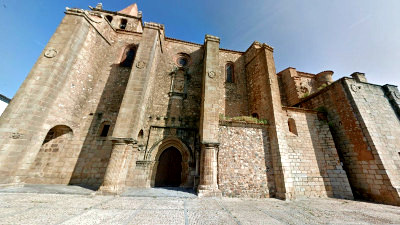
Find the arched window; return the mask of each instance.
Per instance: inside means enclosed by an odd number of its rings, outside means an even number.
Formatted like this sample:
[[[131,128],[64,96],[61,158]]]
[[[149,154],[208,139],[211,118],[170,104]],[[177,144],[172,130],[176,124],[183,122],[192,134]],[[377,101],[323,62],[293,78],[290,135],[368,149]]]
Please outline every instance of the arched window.
[[[226,73],[226,82],[229,83],[233,83],[235,82],[234,71],[234,67],[233,63],[230,63],[230,62],[226,64],[226,69],[225,67]]]
[[[127,24],[127,20],[125,19],[121,19],[120,28],[121,29],[126,29]]]
[[[107,14],[106,19],[111,23],[113,19],[113,17],[109,15],[108,15]]]
[[[259,119],[259,115],[256,113],[252,113],[252,117],[255,118]]]
[[[133,45],[132,47],[128,47],[124,52],[120,65],[123,67],[132,67],[133,62],[135,57],[136,51],[136,49]]]
[[[289,130],[290,132],[296,135],[298,135],[296,124],[294,119],[293,118],[289,118],[288,120],[288,124]]]
[[[111,126],[109,122],[103,122],[101,126],[100,127],[100,131],[99,133],[100,137],[107,137],[109,133],[109,131]]]

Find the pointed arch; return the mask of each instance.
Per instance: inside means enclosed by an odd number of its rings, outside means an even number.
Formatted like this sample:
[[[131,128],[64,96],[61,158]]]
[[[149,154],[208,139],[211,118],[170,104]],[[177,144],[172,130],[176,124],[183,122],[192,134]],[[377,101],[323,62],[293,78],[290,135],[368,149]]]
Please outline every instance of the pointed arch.
[[[182,157],[181,166],[182,166],[181,175],[181,184],[178,186],[189,187],[193,186],[193,182],[190,176],[190,172],[189,163],[191,160],[191,153],[188,147],[179,138],[173,137],[168,137],[157,143],[155,143],[149,152],[149,156],[154,163],[151,170],[150,185],[154,187],[158,167],[160,158],[163,152],[169,149],[173,148],[179,151]],[[155,149],[157,149],[157,152],[152,154],[150,153]]]

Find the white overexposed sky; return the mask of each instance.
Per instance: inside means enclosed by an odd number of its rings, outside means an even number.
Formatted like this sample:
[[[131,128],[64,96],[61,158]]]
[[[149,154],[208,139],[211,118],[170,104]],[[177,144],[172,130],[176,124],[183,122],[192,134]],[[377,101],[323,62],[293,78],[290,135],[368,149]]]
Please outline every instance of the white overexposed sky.
[[[266,43],[274,47],[274,54],[277,72],[290,66],[305,72],[316,73],[326,70],[334,70],[334,79],[349,75],[354,71],[365,72],[370,83],[400,85],[400,77],[398,73],[400,65],[400,0],[245,0],[157,0],[137,0],[139,10],[143,11],[143,20],[160,23],[166,25],[166,35],[174,38],[203,43],[205,33],[221,37],[221,48],[245,51],[254,40]],[[0,0],[0,69],[0,93],[11,98],[20,86],[63,17],[66,6],[88,9],[88,5],[94,6],[101,1],[65,0]],[[118,11],[135,2],[126,0],[103,0],[103,8],[107,10]]]

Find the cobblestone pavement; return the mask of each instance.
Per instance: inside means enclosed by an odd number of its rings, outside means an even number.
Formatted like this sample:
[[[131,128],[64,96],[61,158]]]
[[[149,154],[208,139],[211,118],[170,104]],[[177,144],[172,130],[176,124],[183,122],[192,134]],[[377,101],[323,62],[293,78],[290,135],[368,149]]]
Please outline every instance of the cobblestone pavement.
[[[39,192],[37,185],[27,188],[0,188],[0,224],[133,224],[400,224],[400,207],[356,201],[333,199],[306,199],[291,201],[283,201],[275,199],[265,199],[261,200],[249,199],[219,198],[198,198],[189,192],[185,191],[163,189],[155,190],[131,189],[120,196],[108,196],[94,195],[94,192],[75,189],[79,194],[70,194],[71,190],[65,192],[65,187],[53,188],[46,188],[42,185]],[[64,193],[57,190],[58,194],[51,193],[56,189],[64,189]]]

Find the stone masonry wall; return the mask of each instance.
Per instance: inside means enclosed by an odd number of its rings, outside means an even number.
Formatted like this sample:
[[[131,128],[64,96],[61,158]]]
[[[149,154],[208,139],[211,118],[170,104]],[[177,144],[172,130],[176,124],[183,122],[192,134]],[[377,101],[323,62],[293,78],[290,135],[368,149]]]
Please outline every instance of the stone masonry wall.
[[[248,107],[247,84],[245,69],[245,65],[244,58],[241,53],[224,51],[220,50],[219,64],[221,72],[221,77],[217,78],[219,82],[220,90],[224,92],[220,95],[225,97],[222,103],[224,105],[222,110],[220,113],[228,117],[245,116],[250,116]],[[226,66],[229,62],[233,63],[234,82],[230,83],[226,81]]]
[[[83,124],[81,138],[81,146],[77,160],[72,172],[70,180],[70,184],[78,184],[96,188],[101,185],[109,160],[112,148],[112,144],[109,138],[112,134],[114,129],[119,110],[132,67],[122,67],[120,64],[122,59],[122,55],[128,46],[138,45],[140,41],[140,34],[127,35],[122,33],[118,33],[112,38],[120,40],[109,48],[108,58],[104,58],[99,62],[104,66],[102,70],[98,72],[97,82],[82,119]],[[100,137],[103,123],[111,125],[107,137]]]
[[[238,124],[221,125],[219,129],[219,139],[220,143],[218,157],[218,184],[223,196],[234,197],[254,197],[259,198],[274,197],[275,193],[275,185],[268,139],[268,133],[265,125],[254,125],[248,124],[244,125]]]
[[[372,170],[376,173],[368,173],[376,178],[381,178],[377,175],[383,175],[384,182],[378,182],[374,181],[375,186],[372,189],[373,194],[382,196],[382,201],[391,201],[392,198],[394,204],[400,205],[400,157],[399,153],[400,145],[400,121],[393,108],[382,86],[359,82],[353,79],[344,79],[344,86],[351,99],[350,101],[361,124],[364,130],[365,136],[370,144],[370,148],[374,155],[379,170],[375,167],[369,167],[368,170]],[[385,184],[393,186],[388,189],[392,196],[386,191]],[[395,89],[397,96],[400,92]],[[384,174],[381,172],[387,172]]]
[[[97,27],[93,27],[89,21],[78,15],[71,15],[70,17],[83,19],[84,23],[90,30],[86,37],[84,45],[80,50],[79,56],[68,76],[60,95],[57,100],[57,104],[53,105],[52,111],[46,121],[49,127],[59,124],[67,124],[71,126],[74,131],[74,136],[68,145],[64,145],[60,150],[64,157],[52,157],[50,163],[61,167],[49,167],[47,173],[52,172],[52,183],[77,184],[92,186],[97,186],[102,182],[102,178],[110,156],[111,142],[104,137],[100,137],[100,133],[101,125],[105,122],[111,125],[111,130],[107,133],[111,134],[125,87],[126,78],[126,68],[119,68],[120,52],[124,50],[127,44],[122,40],[112,47],[103,37],[111,38],[114,33],[110,26]],[[28,182],[39,182],[40,179],[45,179],[37,176],[41,174],[40,168],[31,167],[31,177],[37,177],[34,179],[29,179]],[[109,54],[108,51],[115,47],[113,54]],[[68,25],[73,26],[74,22]],[[105,25],[105,20],[101,24]],[[99,31],[104,33],[99,35]],[[129,45],[132,41],[127,41]],[[91,63],[86,63],[90,60]]]
[[[390,161],[394,163],[396,159],[393,153],[388,152],[378,153],[375,149],[375,140],[372,139],[369,132],[375,133],[381,138],[388,139],[389,143],[396,140],[389,140],[394,135],[380,136],[380,132],[371,124],[372,120],[382,127],[383,123],[391,123],[383,125],[390,132],[397,132],[391,129],[391,126],[396,125],[395,114],[387,111],[390,107],[388,100],[383,95],[383,93],[379,86],[373,86],[371,89],[368,84],[356,84],[350,80],[347,90],[344,87],[344,78],[332,84],[315,95],[310,97],[301,103],[301,106],[312,109],[317,109],[326,111],[331,132],[342,163],[348,177],[354,196],[359,198],[392,204],[398,204],[396,195],[398,194],[387,174],[388,169],[386,167],[385,162],[381,160],[381,155],[391,157]],[[374,114],[376,110],[381,113],[377,118],[384,116],[389,117],[384,120],[375,121],[369,116],[365,117],[367,118],[369,125],[368,131],[364,121],[364,115],[361,117],[356,104],[351,100],[350,91],[360,96],[357,97],[358,104],[365,102],[361,109],[364,114]],[[391,148],[386,147],[380,149],[384,151],[390,150],[394,152]],[[372,111],[370,107],[376,108]],[[388,168],[394,168],[393,165]]]
[[[203,50],[200,45],[171,40],[164,41],[163,51],[157,63],[156,76],[153,83],[153,91],[149,99],[149,103],[146,107],[145,125],[141,128],[144,134],[143,138],[138,138],[139,144],[143,151],[138,152],[138,157],[130,166],[126,182],[128,186],[147,187],[151,186],[151,171],[149,166],[153,164],[156,156],[159,152],[159,146],[161,141],[169,137],[176,137],[183,141],[191,151],[191,169],[192,182],[189,184],[193,185],[193,178],[195,174],[195,149],[199,150],[198,141],[198,131],[200,116],[201,94],[201,83]],[[184,87],[183,96],[171,96],[171,90],[174,90],[175,77],[174,76],[176,71],[183,73],[184,79]],[[188,56],[188,65],[178,71],[177,59],[182,55]]]
[[[81,109],[75,102],[65,101],[70,104],[65,104],[59,99],[69,99],[71,95],[69,90],[65,92],[66,86],[71,85],[68,81],[71,71],[75,71],[74,66],[82,62],[81,58],[83,50],[88,47],[85,43],[92,30],[84,17],[70,15],[66,15],[55,33],[40,56],[28,77],[20,88],[17,94],[8,108],[1,118],[0,127],[5,127],[2,131],[0,142],[0,161],[4,160],[13,163],[13,166],[6,165],[9,163],[0,163],[1,167],[0,176],[6,175],[8,179],[1,179],[1,182],[7,182],[10,178],[14,178],[18,182],[23,181],[30,172],[32,165],[45,137],[50,129],[57,125],[67,125],[76,133],[79,123],[76,119]],[[86,97],[90,92],[90,85],[83,82],[90,79],[86,73],[85,76],[77,86],[79,89],[79,94],[75,95],[83,98],[74,98],[75,101]],[[65,174],[56,173],[56,179],[64,179]],[[66,147],[70,150],[74,148],[74,143]],[[10,131],[16,135],[8,136]],[[53,111],[57,108],[60,109],[58,113]],[[12,173],[4,171],[11,169]],[[69,109],[64,111],[65,107]]]
[[[319,120],[317,114],[314,112],[303,111],[300,109],[285,108],[288,119],[293,120],[291,125],[288,121],[288,126],[285,132],[289,149],[288,153],[289,163],[293,172],[293,183],[295,190],[295,197],[305,196],[310,197],[321,197],[325,196],[332,197],[352,199],[353,197],[349,183],[345,172],[340,164],[339,158],[331,135],[327,123]]]

